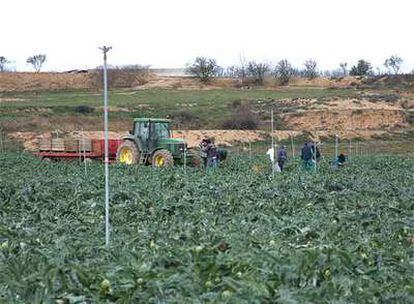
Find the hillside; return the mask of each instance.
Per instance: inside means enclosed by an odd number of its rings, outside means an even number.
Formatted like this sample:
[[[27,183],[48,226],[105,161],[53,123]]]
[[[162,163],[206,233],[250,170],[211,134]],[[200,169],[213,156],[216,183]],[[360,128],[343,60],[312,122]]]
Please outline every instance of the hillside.
[[[270,121],[270,109],[273,108],[278,139],[307,135],[310,132],[322,137],[331,137],[337,134],[344,138],[369,138],[381,136],[391,137],[395,134],[405,134],[409,137],[413,129],[414,97],[412,90],[403,90],[400,82],[396,89],[391,88],[394,82],[381,78],[369,85],[366,80],[347,78],[340,80],[318,79],[312,82],[302,79],[297,79],[289,86],[284,87],[270,86],[263,88],[247,87],[235,88],[231,80],[221,79],[207,86],[201,85],[194,79],[186,77],[160,77],[152,75],[147,83],[139,87],[122,89],[111,89],[110,94],[110,130],[120,135],[130,129],[133,117],[172,117],[175,129],[186,130],[222,130],[211,135],[228,144],[244,141],[264,140],[269,137]],[[0,92],[0,129],[10,137],[23,139],[56,130],[63,132],[98,131],[102,129],[102,93],[98,90],[80,89],[79,85],[83,80],[85,87],[87,74],[63,74],[55,79],[56,88],[42,83],[37,91]],[[19,74],[28,74],[20,77],[35,77],[40,83],[43,76],[50,81],[54,78],[54,74],[42,73],[7,73],[16,79],[9,79],[8,86],[26,86],[26,81],[20,82]],[[260,131],[238,138],[240,133],[230,132],[222,129],[239,129],[239,125],[244,128],[252,126]],[[59,80],[67,84],[67,90],[53,90],[58,87]],[[0,79],[0,88],[5,88],[4,75]],[[247,121],[251,124],[243,125]],[[198,139],[199,135],[193,135]]]

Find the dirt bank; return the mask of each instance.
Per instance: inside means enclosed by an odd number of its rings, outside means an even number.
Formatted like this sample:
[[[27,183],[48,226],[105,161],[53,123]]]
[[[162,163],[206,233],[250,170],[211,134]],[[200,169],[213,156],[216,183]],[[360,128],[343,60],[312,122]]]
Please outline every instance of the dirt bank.
[[[257,142],[266,140],[270,141],[270,133],[265,131],[235,130],[182,130],[178,131],[174,131],[173,136],[176,138],[181,138],[185,139],[190,147],[198,145],[202,138],[214,138],[216,144],[224,146],[230,146]],[[38,149],[39,142],[41,138],[56,136],[66,137],[102,139],[104,135],[102,131],[87,131],[83,132],[76,131],[72,132],[58,133],[58,135],[54,132],[39,133],[33,132],[15,132],[8,135],[9,138],[23,143],[24,149],[30,151]],[[311,134],[314,139],[333,137],[337,134],[342,138],[363,138],[367,139],[387,133],[382,130],[356,130],[335,132],[333,131],[325,131],[307,132],[291,130],[277,130],[273,132],[275,140],[279,141],[300,136]],[[126,132],[109,132],[109,138],[121,138],[128,133]]]

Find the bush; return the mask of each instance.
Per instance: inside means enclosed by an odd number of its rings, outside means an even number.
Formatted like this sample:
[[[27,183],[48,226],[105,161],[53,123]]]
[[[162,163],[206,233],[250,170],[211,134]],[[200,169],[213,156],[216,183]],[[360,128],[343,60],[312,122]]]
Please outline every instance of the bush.
[[[82,114],[88,114],[94,112],[95,109],[92,107],[84,105],[80,105],[80,106],[75,107],[75,112]]]
[[[109,67],[107,71],[108,83],[108,87],[119,88],[130,88],[136,86],[142,85],[148,82],[149,76],[149,66],[133,65],[127,65],[129,66],[116,67]],[[103,88],[103,67],[97,67],[93,73],[93,83],[94,87],[99,88]]]
[[[230,118],[225,121],[222,125],[224,129],[250,130],[254,130],[258,128],[260,122],[258,117],[252,110],[250,106],[246,104],[242,104],[236,108]]]
[[[199,117],[195,115],[191,112],[187,110],[182,110],[178,112],[171,115],[174,123],[175,127],[179,129],[182,128],[198,128],[201,126],[200,119]]]
[[[349,74],[352,76],[363,76],[368,75],[372,73],[372,68],[371,64],[367,61],[361,59],[361,60],[358,61],[357,65],[352,67]]]

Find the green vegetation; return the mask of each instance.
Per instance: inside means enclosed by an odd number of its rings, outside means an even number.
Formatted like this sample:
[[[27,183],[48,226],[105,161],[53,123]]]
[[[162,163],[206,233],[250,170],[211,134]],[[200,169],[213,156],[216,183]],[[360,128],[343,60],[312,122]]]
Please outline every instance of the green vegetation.
[[[169,114],[173,119],[184,116],[192,118],[193,122],[185,126],[195,128],[221,128],[224,121],[233,115],[234,103],[241,102],[251,104],[257,107],[286,98],[317,98],[337,96],[353,96],[356,91],[348,89],[329,89],[310,87],[295,87],[275,90],[268,90],[256,89],[250,90],[228,89],[204,90],[163,90],[159,89],[134,91],[130,90],[115,90],[110,92],[110,103],[111,109],[110,118],[114,121],[124,122],[133,117],[164,117]],[[0,111],[0,123],[13,119],[34,118],[40,117],[51,118],[59,117],[60,122],[70,122],[78,118],[86,118],[95,119],[90,125],[96,130],[97,119],[101,119],[102,103],[102,97],[100,92],[84,91],[61,91],[59,92],[34,92],[12,93],[0,93],[1,106]],[[96,111],[79,113],[79,107],[94,107]],[[36,130],[41,130],[43,126],[40,122],[34,122]],[[27,126],[22,129],[27,130],[34,127]]]
[[[234,157],[221,168],[208,172],[188,170],[186,175],[181,167],[163,171],[140,167],[111,167],[111,206],[112,240],[110,250],[104,249],[103,165],[92,163],[86,176],[82,166],[68,163],[44,164],[29,156],[1,155],[0,194],[0,297],[7,303],[396,303],[414,303],[413,253],[414,231],[413,223],[414,195],[413,158],[381,157],[357,158],[341,171],[329,171],[326,162],[316,174],[300,172],[294,162],[289,165],[286,172],[268,179],[266,159],[251,160]]]

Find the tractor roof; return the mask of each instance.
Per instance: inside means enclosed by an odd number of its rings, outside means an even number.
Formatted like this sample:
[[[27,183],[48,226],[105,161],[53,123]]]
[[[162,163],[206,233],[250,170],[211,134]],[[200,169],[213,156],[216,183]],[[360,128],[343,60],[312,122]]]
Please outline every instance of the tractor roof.
[[[170,119],[156,118],[136,118],[135,117],[134,122],[149,122],[149,121],[153,122],[170,123],[171,121]]]

